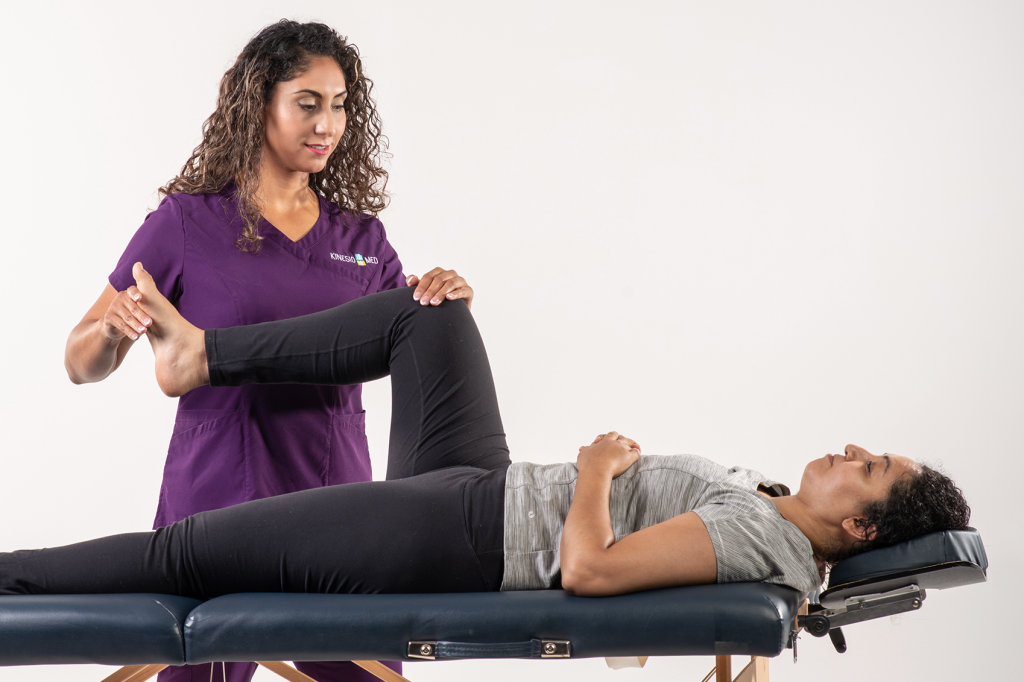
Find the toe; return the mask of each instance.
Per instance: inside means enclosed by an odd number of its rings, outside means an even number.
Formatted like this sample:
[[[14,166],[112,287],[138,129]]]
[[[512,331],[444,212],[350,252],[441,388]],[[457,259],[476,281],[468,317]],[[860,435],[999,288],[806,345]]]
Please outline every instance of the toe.
[[[154,284],[152,277],[143,267],[142,262],[136,262],[133,266],[133,276],[137,283],[137,287],[144,293],[150,293],[142,287],[145,285]]]
[[[136,262],[133,267],[133,275],[136,281],[136,287],[143,296],[142,302],[148,306],[162,306],[164,298],[151,275],[144,268],[141,262]],[[155,312],[151,308],[147,312]]]

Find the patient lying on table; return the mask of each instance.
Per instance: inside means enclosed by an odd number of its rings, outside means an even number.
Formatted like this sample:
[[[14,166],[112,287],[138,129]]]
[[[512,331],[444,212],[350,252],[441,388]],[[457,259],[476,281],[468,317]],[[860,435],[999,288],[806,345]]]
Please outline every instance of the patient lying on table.
[[[0,553],[0,594],[162,592],[204,599],[235,592],[412,593],[563,588],[576,595],[601,596],[686,584],[763,581],[810,592],[820,585],[822,568],[856,553],[936,531],[965,529],[971,512],[958,488],[943,474],[899,455],[874,455],[855,445],[807,463],[798,492],[749,469],[724,467],[695,456],[641,456],[637,442],[611,431],[580,447],[576,463],[542,465],[510,461],[484,346],[467,306],[457,301],[436,308],[419,306],[403,288],[368,296],[331,310],[289,320],[220,330],[200,330],[188,323],[160,293],[140,263],[134,272],[144,309],[154,322],[150,331],[158,383],[167,395],[180,395],[200,385],[231,386],[252,383],[350,384],[391,376],[394,397],[387,480],[312,489],[202,513],[151,532],[116,535],[57,548]]]

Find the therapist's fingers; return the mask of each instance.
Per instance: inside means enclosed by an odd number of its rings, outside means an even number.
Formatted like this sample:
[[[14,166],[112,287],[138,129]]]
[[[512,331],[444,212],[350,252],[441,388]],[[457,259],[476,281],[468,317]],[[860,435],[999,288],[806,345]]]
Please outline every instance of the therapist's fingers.
[[[474,291],[463,278],[454,270],[445,270],[441,268],[434,268],[419,279],[413,297],[423,305],[439,305],[445,300],[452,300],[463,299],[471,307]]]
[[[441,302],[443,295],[442,291],[446,286],[448,280],[457,275],[454,271],[448,271],[436,268],[421,279],[420,285],[418,285],[417,290],[423,289],[419,300],[421,304],[426,305],[430,304],[436,305]],[[430,281],[426,282],[429,276]]]
[[[456,277],[446,282],[445,286],[440,289],[431,300],[432,304],[437,305],[443,300],[464,300],[469,307],[471,307],[474,291],[462,277]],[[433,303],[436,299],[437,303]]]
[[[444,295],[449,300],[472,298],[473,289],[463,277],[456,277],[448,281],[451,286],[451,290]]]
[[[146,331],[152,320],[137,302],[142,296],[133,285],[125,291],[119,292],[111,302],[104,314],[103,321],[103,330],[106,336],[112,340],[116,340],[125,337],[136,340]]]
[[[422,277],[416,278],[416,288],[413,294],[413,299],[420,302],[424,295],[434,282],[435,278],[444,271],[442,268],[436,267],[424,274]],[[409,278],[415,278],[415,274]],[[429,296],[425,304],[429,302]]]
[[[423,295],[421,302],[428,298],[430,305],[437,305],[442,302],[453,289],[465,285],[465,280],[460,277],[454,277],[446,278],[439,276]]]

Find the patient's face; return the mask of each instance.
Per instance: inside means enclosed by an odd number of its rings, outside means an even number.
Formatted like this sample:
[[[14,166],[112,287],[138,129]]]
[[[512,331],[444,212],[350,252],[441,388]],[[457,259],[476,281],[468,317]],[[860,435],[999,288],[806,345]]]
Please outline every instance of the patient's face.
[[[824,457],[811,461],[805,468],[799,493],[809,504],[829,518],[841,522],[844,518],[860,517],[866,504],[885,498],[893,482],[905,475],[919,471],[918,465],[909,458],[891,454],[875,455],[860,447],[852,444],[845,447],[843,454],[828,454]]]

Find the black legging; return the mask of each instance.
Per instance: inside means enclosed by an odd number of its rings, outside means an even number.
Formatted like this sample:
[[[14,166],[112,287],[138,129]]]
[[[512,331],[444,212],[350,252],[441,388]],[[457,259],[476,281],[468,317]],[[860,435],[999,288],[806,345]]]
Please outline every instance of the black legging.
[[[0,553],[0,594],[148,592],[176,594],[204,599],[232,592],[410,593],[498,590],[502,579],[504,478],[509,459],[491,374],[481,338],[466,305],[458,300],[433,308],[414,302],[408,289],[398,289],[365,297],[334,309],[294,319],[206,332],[206,348],[212,386],[233,386],[252,383],[355,384],[391,375],[393,404],[387,481],[347,484],[298,492],[202,513],[151,532],[117,535],[58,548]]]

